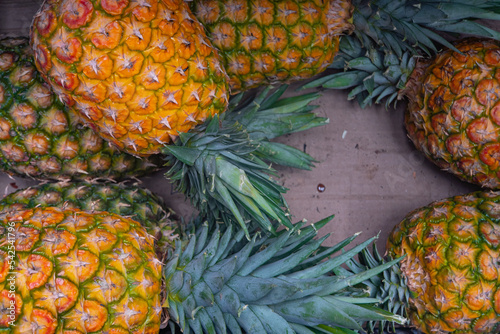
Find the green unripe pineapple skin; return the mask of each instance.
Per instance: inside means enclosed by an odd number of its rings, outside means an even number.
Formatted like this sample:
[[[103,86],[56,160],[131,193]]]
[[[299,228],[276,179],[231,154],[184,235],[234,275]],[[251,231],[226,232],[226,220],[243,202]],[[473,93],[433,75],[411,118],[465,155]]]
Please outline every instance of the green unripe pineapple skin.
[[[7,38],[0,41],[0,169],[8,173],[40,179],[78,179],[111,178],[116,179],[143,175],[159,168],[160,161],[158,156],[142,159],[123,153],[99,137],[95,131],[84,126],[82,121],[73,111],[62,104],[36,70],[27,38]]]

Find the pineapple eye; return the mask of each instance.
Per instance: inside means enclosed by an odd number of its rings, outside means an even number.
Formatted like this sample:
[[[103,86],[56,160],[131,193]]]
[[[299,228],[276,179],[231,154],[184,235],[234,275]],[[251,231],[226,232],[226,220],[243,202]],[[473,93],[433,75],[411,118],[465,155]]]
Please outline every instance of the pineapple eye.
[[[133,30],[133,35],[134,35],[140,39],[141,40],[145,39],[144,38],[142,34],[139,29],[140,28],[137,28]]]
[[[4,52],[4,53],[0,55],[0,70],[5,71],[6,71],[12,67],[13,67],[16,61],[16,57],[17,58],[15,54],[8,52]]]
[[[126,69],[132,69],[134,66],[136,62],[136,60],[128,59],[130,60],[126,60],[123,66]]]

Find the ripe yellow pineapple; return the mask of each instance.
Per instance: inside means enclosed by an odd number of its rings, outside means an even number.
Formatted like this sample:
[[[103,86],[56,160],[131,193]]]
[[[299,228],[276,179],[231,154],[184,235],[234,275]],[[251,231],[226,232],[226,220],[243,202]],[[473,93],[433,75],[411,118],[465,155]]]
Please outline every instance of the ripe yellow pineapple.
[[[0,40],[0,167],[3,171],[39,179],[67,179],[120,178],[140,175],[159,169],[161,160],[156,156],[140,159],[119,151],[116,147],[105,141],[93,130],[84,126],[84,123],[79,115],[63,105],[40,76],[33,63],[33,57],[27,38],[7,38]]]
[[[426,156],[441,168],[458,176],[462,179],[489,188],[500,188],[500,86],[498,72],[500,56],[500,43],[490,40],[466,40],[455,45],[462,54],[452,51],[447,51],[440,54],[431,62],[424,61],[419,63],[413,73],[405,95],[410,99],[405,121],[408,135],[418,149],[424,152]]]
[[[340,0],[319,1],[315,0],[302,1],[290,0],[271,1],[267,0],[250,1],[246,0],[234,0],[224,1],[203,0],[192,1],[190,6],[196,16],[207,29],[211,41],[221,52],[229,79],[231,94],[265,84],[303,79],[311,77],[325,70],[331,63],[338,50],[339,36],[352,30],[352,25],[349,21],[353,8],[350,1]]]
[[[182,0],[144,0],[140,1],[88,0],[46,0],[34,20],[32,32],[32,45],[35,53],[36,65],[64,102],[84,115],[101,135],[121,149],[133,154],[145,156],[159,152],[162,147],[178,137],[179,132],[186,132],[209,117],[227,110],[228,90],[225,72],[221,65],[217,50],[212,47],[202,27]]]
[[[52,334],[57,332],[78,333],[101,332],[126,333],[132,332],[158,333],[161,321],[161,263],[156,257],[153,247],[153,238],[136,222],[111,213],[96,213],[92,214],[70,209],[49,208],[1,212],[0,279],[0,329],[9,333],[35,333]]]

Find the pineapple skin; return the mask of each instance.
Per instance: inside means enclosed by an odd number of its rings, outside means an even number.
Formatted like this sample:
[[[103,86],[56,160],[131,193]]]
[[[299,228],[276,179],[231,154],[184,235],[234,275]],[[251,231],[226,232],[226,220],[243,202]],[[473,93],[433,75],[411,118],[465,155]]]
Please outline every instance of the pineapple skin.
[[[500,257],[500,192],[477,192],[450,198],[435,202],[409,213],[392,231],[387,241],[387,252],[390,257],[395,258],[406,255],[400,264],[401,273],[405,278],[411,294],[407,308],[408,314],[413,326],[426,333],[498,333],[500,318],[500,275],[498,261]]]
[[[31,40],[37,67],[51,85],[58,96],[68,105],[73,107],[104,138],[126,152],[139,156],[146,156],[160,152],[162,147],[212,116],[225,111],[228,104],[228,94],[227,75],[222,67],[218,52],[210,43],[201,24],[195,18],[183,0],[146,0],[142,1],[86,0],[46,0],[33,20]]]
[[[33,57],[27,38],[8,38],[0,41],[0,168],[7,173],[39,179],[82,179],[105,178],[117,179],[142,175],[160,168],[160,159],[156,156],[140,159],[124,153],[100,138],[92,129],[85,127],[79,116],[60,102],[47,84],[43,80],[33,64]]]
[[[409,137],[417,148],[424,153],[426,157],[442,169],[450,172],[465,181],[487,188],[496,189],[500,188],[500,64],[500,43],[492,40],[464,39],[455,46],[464,54],[450,50],[442,52],[432,61],[420,62],[415,69],[406,88],[402,93],[410,100],[405,117],[405,124]]]
[[[159,333],[161,318],[161,265],[154,252],[153,240],[137,222],[109,213],[92,214],[70,209],[64,210],[49,207],[1,213],[0,262],[2,266],[0,272],[0,330],[4,333],[19,333],[34,332],[47,334],[60,333],[81,333],[98,332],[121,333],[139,332],[144,333]]]
[[[229,76],[230,89],[233,94],[263,85],[267,85],[279,82],[289,82],[309,78],[324,71],[333,61],[339,47],[339,36],[352,30],[354,26],[350,23],[353,7],[350,1],[329,0],[325,1],[309,0],[280,0],[276,1],[264,0],[251,1],[247,0],[203,0],[189,2],[194,14],[206,28],[211,41],[221,52],[225,68]]]
[[[31,209],[39,207],[58,207],[62,209],[73,209],[93,213],[105,211],[129,218],[140,223],[155,240],[155,249],[160,259],[174,246],[175,240],[179,239],[182,229],[180,219],[172,210],[167,207],[162,198],[157,196],[147,189],[138,186],[129,182],[120,183],[100,182],[57,182],[55,183],[46,183],[15,191],[0,200],[0,211],[10,210]]]

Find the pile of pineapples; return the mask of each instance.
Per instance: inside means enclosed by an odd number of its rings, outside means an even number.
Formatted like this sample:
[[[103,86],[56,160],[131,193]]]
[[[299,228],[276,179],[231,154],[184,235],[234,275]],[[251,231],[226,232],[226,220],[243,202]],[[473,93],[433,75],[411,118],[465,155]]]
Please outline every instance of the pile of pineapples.
[[[333,66],[347,71],[317,78],[303,87],[354,88],[349,95],[364,105],[405,96],[410,100],[406,122],[410,137],[435,163],[467,180],[494,188],[500,184],[499,81],[500,42],[468,40],[454,45],[436,32],[465,32],[500,40],[500,34],[473,19],[500,20],[498,1],[466,1],[224,0],[45,0],[33,20],[30,39],[7,39],[0,42],[0,168],[6,172],[44,180],[57,180],[12,193],[0,201],[0,333],[157,333],[163,328],[188,333],[348,333],[392,329],[407,322],[427,333],[496,333],[500,328],[499,237],[499,193],[476,193],[441,201],[411,213],[394,230],[389,239],[387,258],[367,249],[375,237],[347,250],[355,235],[332,247],[321,246],[326,237],[316,240],[317,231],[333,217],[311,225],[294,223],[283,195],[287,190],[276,182],[272,164],[310,170],[315,160],[298,149],[272,141],[276,137],[324,125],[329,121],[312,113],[317,92],[284,97],[288,82],[310,78]],[[167,176],[201,213],[187,222],[173,214],[158,197],[129,180],[163,168]],[[443,45],[450,48],[425,67],[416,57],[433,54]]]

